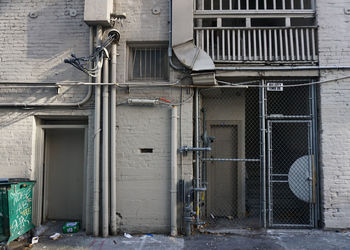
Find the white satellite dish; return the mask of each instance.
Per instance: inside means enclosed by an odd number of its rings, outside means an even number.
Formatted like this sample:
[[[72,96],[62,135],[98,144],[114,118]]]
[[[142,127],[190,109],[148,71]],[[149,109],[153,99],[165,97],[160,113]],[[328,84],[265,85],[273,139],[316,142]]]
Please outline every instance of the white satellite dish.
[[[293,163],[289,170],[288,177],[289,188],[290,188],[294,195],[296,195],[299,199],[309,203],[313,202],[312,201],[312,182],[311,161],[311,157],[310,155],[306,155],[299,158]]]

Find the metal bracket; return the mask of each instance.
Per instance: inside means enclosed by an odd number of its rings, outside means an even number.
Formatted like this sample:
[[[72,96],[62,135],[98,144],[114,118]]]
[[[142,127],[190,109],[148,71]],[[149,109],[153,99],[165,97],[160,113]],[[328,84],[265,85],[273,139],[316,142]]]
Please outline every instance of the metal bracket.
[[[211,151],[211,147],[207,147],[201,148],[200,147],[196,148],[196,147],[183,146],[179,148],[178,151],[179,153],[183,153],[186,156],[189,151],[194,151],[198,152]]]

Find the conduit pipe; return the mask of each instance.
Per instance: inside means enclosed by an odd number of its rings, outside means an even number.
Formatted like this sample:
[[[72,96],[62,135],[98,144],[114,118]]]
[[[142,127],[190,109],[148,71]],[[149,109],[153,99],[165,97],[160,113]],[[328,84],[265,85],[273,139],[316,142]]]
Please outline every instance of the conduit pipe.
[[[178,113],[177,108],[176,106],[172,106],[171,121],[171,185],[170,189],[171,199],[171,233],[170,231],[171,236],[177,236],[177,156],[178,136],[177,129],[178,131],[177,125]]]
[[[91,234],[92,233],[91,220],[91,215],[90,217],[91,211],[90,203],[91,191],[90,178],[92,175],[92,171],[94,170],[90,167],[90,163],[89,165],[86,172],[85,178],[85,191],[86,189],[85,198],[85,226],[87,234]],[[93,26],[89,26],[89,52],[90,56],[93,52],[94,48],[94,30]],[[92,86],[89,86],[90,97],[91,96],[92,88]],[[92,82],[92,78],[93,77],[89,76],[89,82]]]
[[[228,67],[215,67],[215,70],[222,71],[290,71],[297,70],[295,71],[310,70],[346,70],[350,69],[350,66],[347,65],[343,66],[331,65],[333,66],[292,66],[284,67],[286,66],[278,67]]]
[[[50,107],[54,108],[65,107],[79,107],[83,105],[89,101],[92,95],[92,86],[89,86],[88,91],[84,98],[81,100],[77,102],[69,103],[11,103],[0,103],[0,107],[16,107],[21,108],[40,107]]]
[[[102,112],[102,236],[107,237],[109,233],[109,190],[109,105],[109,86],[105,85],[107,86],[103,86],[102,101],[103,99]],[[109,82],[109,75],[108,58],[105,56],[103,66],[103,82]]]
[[[110,172],[111,178],[111,189],[110,194],[111,200],[110,209],[111,213],[110,218],[110,222],[111,226],[110,227],[112,236],[117,234],[116,207],[116,177],[117,179],[116,172],[116,104],[117,106],[116,98],[117,88],[115,85],[111,87],[111,119],[110,117],[111,129],[110,137],[111,143],[111,151],[110,149],[111,154],[110,158],[111,162],[111,168]],[[117,60],[117,43],[113,42],[111,46],[111,81],[116,83]]]
[[[101,103],[101,86],[97,85],[95,88],[95,110],[94,117],[95,115],[94,126],[94,160],[93,183],[93,235],[98,237],[99,233],[99,194],[100,190],[99,186],[100,172],[100,129],[101,131],[100,125],[101,119],[100,115]],[[96,28],[96,37],[95,41],[97,46],[101,44],[102,36],[102,28],[99,24]],[[100,69],[95,80],[96,84],[101,82],[101,71]]]

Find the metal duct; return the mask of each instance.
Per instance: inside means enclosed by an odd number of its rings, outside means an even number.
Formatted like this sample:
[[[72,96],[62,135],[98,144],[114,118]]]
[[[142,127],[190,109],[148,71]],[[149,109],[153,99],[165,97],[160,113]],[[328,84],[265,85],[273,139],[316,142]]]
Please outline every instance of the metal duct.
[[[193,71],[193,73],[198,73],[205,72],[205,76],[200,77],[200,81],[197,81],[197,78],[193,78],[193,83],[199,85],[216,85],[215,76],[215,66],[213,61],[209,55],[206,52],[194,45],[193,40],[193,2],[186,0],[175,0],[177,1],[172,1],[170,13],[171,17],[172,38],[171,39],[172,44],[172,48],[175,54],[181,63],[187,68]]]

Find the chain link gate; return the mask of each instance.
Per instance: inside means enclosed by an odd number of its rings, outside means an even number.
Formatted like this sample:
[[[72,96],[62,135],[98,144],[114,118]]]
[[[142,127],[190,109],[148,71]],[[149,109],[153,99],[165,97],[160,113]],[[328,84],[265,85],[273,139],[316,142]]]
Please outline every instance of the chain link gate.
[[[316,143],[316,121],[315,86],[287,87],[306,81],[256,81],[251,88],[209,88],[198,91],[198,114],[194,116],[198,121],[198,146],[204,148],[211,147],[210,151],[197,152],[199,161],[198,172],[195,177],[195,187],[206,187],[206,192],[197,192],[195,196],[198,223],[200,217],[207,225],[206,229],[227,228],[293,227],[314,227],[315,209],[315,204],[317,200],[315,185],[317,170],[314,159],[317,158]],[[276,88],[265,88],[271,82],[273,87],[277,83],[282,83],[285,87],[282,91],[276,91]],[[297,147],[300,152],[282,151],[289,145]],[[292,143],[294,139],[300,143]],[[300,183],[299,178],[305,180]]]
[[[278,81],[280,82],[269,81],[265,82],[267,86],[281,86],[280,89],[266,87],[264,89],[266,97],[265,104],[265,109],[267,129],[267,187],[268,209],[268,227],[315,227],[316,182],[317,174],[315,158],[316,151],[317,135],[316,123],[315,86],[301,84],[311,81],[298,81]]]

